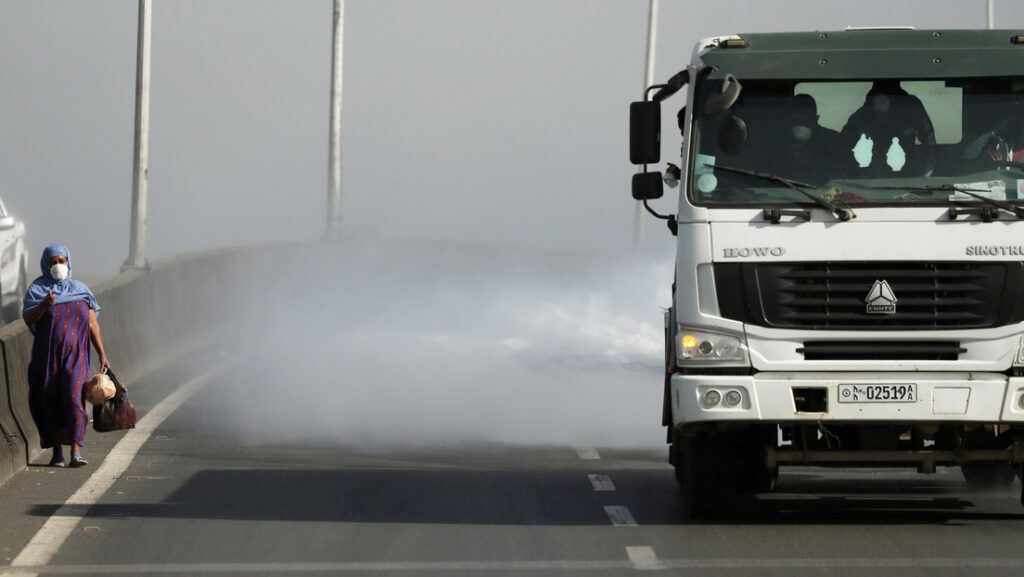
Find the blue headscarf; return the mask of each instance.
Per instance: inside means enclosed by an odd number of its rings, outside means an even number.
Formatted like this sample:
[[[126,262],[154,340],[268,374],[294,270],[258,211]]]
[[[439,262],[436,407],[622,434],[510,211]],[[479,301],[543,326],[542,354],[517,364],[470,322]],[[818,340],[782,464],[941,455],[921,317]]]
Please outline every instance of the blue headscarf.
[[[39,306],[51,290],[56,298],[55,304],[59,304],[81,300],[87,301],[90,307],[98,314],[101,309],[92,293],[85,284],[71,278],[71,263],[68,248],[58,244],[51,244],[44,249],[40,264],[43,275],[34,280],[29,287],[23,301],[23,310],[28,311]],[[50,259],[60,254],[68,259],[68,276],[65,280],[58,282],[51,277],[49,263]]]

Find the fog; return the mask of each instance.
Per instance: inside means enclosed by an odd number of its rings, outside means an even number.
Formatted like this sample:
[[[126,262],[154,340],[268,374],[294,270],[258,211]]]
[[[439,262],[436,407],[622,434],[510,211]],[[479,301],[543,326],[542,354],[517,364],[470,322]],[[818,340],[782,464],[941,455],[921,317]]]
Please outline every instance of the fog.
[[[302,283],[308,290],[281,310],[261,302],[242,308],[259,311],[259,322],[236,332],[229,344],[255,357],[206,394],[216,399],[200,417],[205,425],[244,442],[342,445],[371,450],[399,447],[458,446],[486,443],[519,444],[598,444],[604,446],[659,446],[665,437],[660,425],[663,361],[661,304],[668,302],[669,259],[632,258],[610,259],[585,253],[518,250],[445,243],[421,244],[354,241],[319,252]]]
[[[551,249],[626,251],[632,246],[634,205],[628,195],[627,102],[640,97],[646,45],[647,0],[347,0],[345,19],[343,158],[343,220],[346,230],[388,238],[429,239]],[[155,0],[153,8],[149,195],[147,254],[151,261],[186,251],[267,242],[316,239],[325,229],[332,0]],[[27,223],[30,255],[55,241],[70,247],[79,275],[114,275],[128,255],[134,115],[137,0],[0,0],[0,193],[9,210]],[[923,28],[984,27],[986,0],[739,1],[697,4],[681,0],[661,0],[655,78],[666,79],[685,65],[698,38],[724,33],[907,24]],[[1024,4],[1016,0],[994,0],[998,27],[1024,27]],[[665,152],[677,149],[674,131],[666,131]],[[667,236],[651,233],[647,241],[663,247]]]
[[[260,291],[253,318],[239,319],[237,345],[266,349],[265,362],[240,370],[207,422],[249,442],[317,442],[380,446],[493,442],[653,445],[661,442],[662,307],[669,306],[673,242],[663,225],[648,217],[641,245],[634,247],[634,204],[628,192],[627,105],[642,94],[648,0],[347,0],[345,21],[342,216],[345,236],[332,260],[281,268],[274,278],[239,279]],[[228,246],[317,240],[325,231],[332,0],[155,0],[153,11],[151,106],[147,257],[152,261],[185,252]],[[43,246],[55,241],[69,246],[78,278],[115,275],[128,254],[138,0],[0,0],[0,194],[10,212],[27,223],[30,273]],[[754,1],[703,3],[662,0],[655,77],[664,80],[686,65],[696,40],[714,34],[908,24],[924,28],[984,27],[986,2],[979,0]],[[1024,27],[1024,4],[1016,0],[994,1],[999,28]],[[665,159],[679,146],[677,131],[665,129]],[[661,212],[673,211],[673,198],[654,203]],[[279,276],[298,282],[283,290]]]

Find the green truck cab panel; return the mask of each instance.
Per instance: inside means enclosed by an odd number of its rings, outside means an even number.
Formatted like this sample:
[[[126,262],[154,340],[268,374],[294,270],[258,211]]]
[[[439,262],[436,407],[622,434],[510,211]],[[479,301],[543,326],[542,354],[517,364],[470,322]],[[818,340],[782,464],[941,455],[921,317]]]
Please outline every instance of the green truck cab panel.
[[[875,78],[940,78],[999,75],[1003,76],[1024,75],[1024,30],[922,30],[890,29],[852,30],[831,32],[755,33],[738,35],[744,42],[742,47],[710,47],[700,56],[703,63],[713,68],[710,78],[723,79],[727,73],[739,78],[783,79],[788,78],[814,79]]]

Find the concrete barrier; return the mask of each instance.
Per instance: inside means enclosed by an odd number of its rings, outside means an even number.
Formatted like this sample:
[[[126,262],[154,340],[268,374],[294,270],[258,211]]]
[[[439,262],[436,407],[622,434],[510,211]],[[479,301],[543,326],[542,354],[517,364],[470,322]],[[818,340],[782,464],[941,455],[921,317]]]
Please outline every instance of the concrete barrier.
[[[295,244],[236,248],[183,255],[155,263],[148,272],[130,271],[91,287],[103,310],[99,317],[103,342],[111,363],[120,373],[133,371],[156,351],[171,350],[194,337],[228,328],[227,318],[233,320],[245,312],[238,310],[258,297],[273,298],[272,286],[280,279],[292,276],[297,261],[323,249],[321,244]],[[0,485],[42,453],[37,431],[29,413],[27,373],[33,337],[22,320],[0,328],[0,379],[0,434]],[[243,286],[267,287],[267,294],[238,298]]]
[[[29,411],[28,400],[27,372],[32,344],[32,336],[22,321],[18,321],[12,326],[4,327],[0,332],[0,345],[2,352],[4,370],[3,397],[8,401],[8,405],[0,408],[0,422],[5,423],[6,440],[14,446],[8,447],[8,453],[0,455],[0,461],[8,457],[16,460],[0,464],[0,484],[23,467],[39,452],[30,454],[31,446],[39,447],[39,438]],[[10,429],[6,423],[12,423]],[[34,441],[34,445],[28,444]]]
[[[21,407],[20,402],[13,402],[6,385],[12,370],[3,358],[7,355],[0,351],[0,362],[2,369],[0,376],[3,380],[0,384],[0,433],[3,437],[0,441],[0,483],[7,479],[17,471],[27,458],[27,448],[25,437],[14,414],[15,407]],[[5,350],[8,346],[5,340],[1,345]],[[17,366],[12,371],[17,372]]]

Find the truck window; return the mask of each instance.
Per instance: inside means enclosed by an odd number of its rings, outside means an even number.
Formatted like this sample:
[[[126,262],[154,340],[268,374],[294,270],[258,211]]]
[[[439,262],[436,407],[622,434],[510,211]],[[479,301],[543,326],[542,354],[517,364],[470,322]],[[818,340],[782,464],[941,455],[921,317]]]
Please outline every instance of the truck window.
[[[1021,194],[1024,172],[1018,164],[1024,153],[1024,77],[991,77],[936,80],[867,79],[832,81],[804,81],[741,79],[744,89],[733,107],[721,115],[702,115],[700,104],[713,90],[720,90],[720,81],[704,79],[698,84],[693,154],[690,160],[689,194],[695,203],[755,204],[804,202],[799,193],[781,184],[734,171],[715,169],[719,166],[772,175],[815,186],[847,202],[905,203],[910,202],[946,202],[950,199],[908,194],[905,188],[945,184],[983,190],[993,198],[1016,200]],[[742,137],[730,133],[742,128]]]
[[[919,99],[932,121],[937,144],[956,144],[961,142],[963,115],[963,89],[956,86],[949,86],[943,81],[906,81],[899,84],[909,94]],[[794,88],[794,94],[809,94],[818,102],[819,124],[840,132],[848,119],[865,101],[866,96],[872,86],[872,82],[805,82],[797,84]]]

